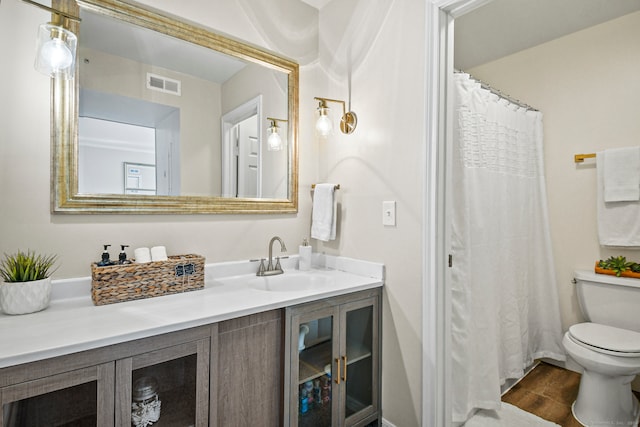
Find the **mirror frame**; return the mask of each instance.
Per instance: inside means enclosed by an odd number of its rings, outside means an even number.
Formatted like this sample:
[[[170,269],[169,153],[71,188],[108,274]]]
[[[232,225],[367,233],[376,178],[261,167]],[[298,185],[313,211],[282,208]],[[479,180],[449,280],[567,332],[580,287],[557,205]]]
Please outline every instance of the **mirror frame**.
[[[296,213],[298,209],[298,142],[299,100],[299,65],[295,62],[249,44],[220,35],[209,30],[131,2],[116,0],[53,0],[52,6],[79,17],[80,7],[87,10],[143,27],[288,74],[288,140],[287,149],[289,154],[288,169],[288,199],[272,199],[228,198],[208,196],[172,196],[89,194],[78,194],[78,120],[79,90],[78,66],[76,62],[76,76],[73,80],[52,79],[52,113],[51,138],[52,150],[51,213],[88,214],[251,214]],[[79,34],[79,23],[71,22],[69,26],[74,33]]]

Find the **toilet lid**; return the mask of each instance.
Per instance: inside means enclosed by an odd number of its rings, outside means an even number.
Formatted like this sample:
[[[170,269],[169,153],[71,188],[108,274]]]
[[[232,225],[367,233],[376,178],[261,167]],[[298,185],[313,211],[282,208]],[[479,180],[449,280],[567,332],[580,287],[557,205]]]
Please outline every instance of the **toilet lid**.
[[[625,356],[635,356],[640,355],[640,333],[628,330],[600,324],[587,322],[574,325],[569,328],[569,332],[573,338],[587,345],[604,350],[606,352],[626,353]]]

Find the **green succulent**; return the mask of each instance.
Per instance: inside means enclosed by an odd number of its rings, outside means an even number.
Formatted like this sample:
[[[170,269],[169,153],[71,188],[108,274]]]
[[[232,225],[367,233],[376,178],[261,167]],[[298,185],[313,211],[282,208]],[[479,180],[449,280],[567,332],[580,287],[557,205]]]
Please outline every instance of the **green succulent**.
[[[57,259],[57,255],[44,255],[36,254],[35,251],[30,250],[26,252],[18,251],[17,253],[8,255],[6,253],[0,263],[0,277],[5,282],[26,282],[44,279],[50,276],[55,270],[53,268]]]
[[[640,272],[640,265],[634,262],[627,261],[625,256],[620,256],[616,257],[612,256],[606,260],[600,260],[598,264],[599,267],[608,270],[614,271],[616,276],[620,277],[623,272],[630,270],[636,272]]]

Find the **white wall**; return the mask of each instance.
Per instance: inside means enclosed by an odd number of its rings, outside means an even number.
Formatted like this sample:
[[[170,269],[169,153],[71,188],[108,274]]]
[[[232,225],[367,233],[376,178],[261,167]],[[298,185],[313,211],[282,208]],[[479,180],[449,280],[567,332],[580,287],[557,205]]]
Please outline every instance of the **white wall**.
[[[125,194],[125,170],[124,163],[134,163],[152,165],[156,164],[155,129],[115,122],[84,117],[80,117],[78,121],[79,134],[78,139],[78,193],[93,194]],[[145,188],[156,189],[155,167],[151,182],[147,182]]]
[[[326,141],[317,141],[320,165],[319,181],[339,183],[340,220],[337,241],[319,245],[320,251],[382,262],[386,265],[386,280],[383,309],[383,417],[397,426],[414,426],[420,424],[421,386],[421,241],[423,216],[422,205],[422,159],[425,154],[424,140],[425,102],[424,92],[425,52],[425,2],[421,0],[339,0],[328,3],[320,12],[320,63],[315,67],[321,82],[310,95],[345,100],[351,95],[351,105],[359,120],[357,129],[350,135],[343,135],[339,131]],[[395,200],[397,204],[397,227],[382,226],[382,202],[386,200]],[[329,104],[336,114],[341,110],[340,104]]]
[[[573,154],[590,153],[612,148],[640,145],[640,105],[637,100],[640,93],[640,79],[637,74],[640,64],[640,11],[605,23],[472,69],[471,74],[499,89],[534,106],[544,114],[545,162],[552,239],[564,330],[582,320],[571,280],[575,269],[593,269],[595,261],[614,255],[625,255],[629,260],[640,261],[640,251],[600,247],[598,242],[596,215],[596,172],[594,160],[587,160],[582,166],[573,162]]]
[[[179,141],[180,159],[181,195],[204,195],[219,196],[221,192],[221,168],[212,165],[221,165],[220,131],[221,102],[221,85],[186,74],[163,68],[142,63],[125,58],[90,49],[79,49],[78,56],[79,61],[89,60],[88,64],[83,64],[80,68],[80,83],[83,89],[149,101],[154,103],[177,108],[179,112],[180,137]],[[181,96],[148,89],[144,83],[148,72],[161,76],[181,81]]]
[[[422,158],[425,154],[424,137],[425,4],[423,0],[341,0],[330,3],[319,14],[321,40],[317,30],[318,13],[297,0],[229,0],[224,2],[145,0],[146,4],[291,57],[300,63],[300,202],[298,215],[213,216],[53,215],[49,214],[50,110],[50,79],[33,70],[33,40],[38,25],[49,18],[48,13],[13,0],[0,2],[0,49],[13,65],[0,67],[0,78],[4,82],[0,118],[0,253],[25,248],[60,254],[61,267],[54,277],[61,278],[89,275],[89,264],[100,257],[102,243],[128,244],[132,247],[165,244],[171,253],[200,253],[210,262],[264,257],[270,236],[280,235],[291,249],[309,235],[311,183],[327,181],[341,183],[339,239],[326,245],[312,242],[319,251],[386,263],[387,273],[383,307],[383,416],[395,425],[408,427],[420,425],[421,385],[421,312]],[[322,143],[314,138],[313,127],[316,95],[347,100],[351,91],[353,109],[359,116],[358,130],[351,136],[338,135]],[[397,201],[397,227],[384,227],[381,221],[383,200]]]

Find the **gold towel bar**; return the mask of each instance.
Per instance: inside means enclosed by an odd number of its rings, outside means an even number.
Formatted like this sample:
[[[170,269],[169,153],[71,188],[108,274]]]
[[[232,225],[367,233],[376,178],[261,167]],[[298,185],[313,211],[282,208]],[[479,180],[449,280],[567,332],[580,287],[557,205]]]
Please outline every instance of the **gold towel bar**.
[[[340,184],[336,184],[334,187],[335,191],[336,190],[340,189]],[[313,189],[315,189],[316,185],[317,184],[312,184],[311,187]]]
[[[574,155],[574,159],[575,163],[580,163],[584,162],[585,159],[590,158],[594,158],[596,157],[596,153],[591,153],[587,154],[576,154]]]

